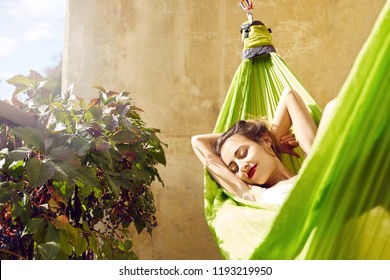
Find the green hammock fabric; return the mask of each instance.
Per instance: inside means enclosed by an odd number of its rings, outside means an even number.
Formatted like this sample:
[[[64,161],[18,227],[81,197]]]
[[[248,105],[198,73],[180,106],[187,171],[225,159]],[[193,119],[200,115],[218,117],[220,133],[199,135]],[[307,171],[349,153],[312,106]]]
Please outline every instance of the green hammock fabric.
[[[232,259],[390,259],[390,200],[389,181],[390,159],[388,154],[390,141],[389,124],[390,92],[390,23],[389,2],[387,2],[371,34],[358,57],[350,74],[339,94],[335,114],[324,133],[317,136],[311,153],[301,167],[299,159],[286,157],[282,160],[290,168],[298,173],[298,177],[290,196],[281,208],[277,206],[250,202],[236,198],[221,189],[206,171],[205,176],[205,212],[206,220],[215,238],[223,258]],[[315,121],[319,120],[322,113],[282,60],[275,52],[265,55],[245,60],[241,63],[234,76],[215,128],[215,132],[223,132],[239,119],[244,119],[261,116],[272,116],[282,90],[286,87],[294,88],[301,96],[309,108]]]

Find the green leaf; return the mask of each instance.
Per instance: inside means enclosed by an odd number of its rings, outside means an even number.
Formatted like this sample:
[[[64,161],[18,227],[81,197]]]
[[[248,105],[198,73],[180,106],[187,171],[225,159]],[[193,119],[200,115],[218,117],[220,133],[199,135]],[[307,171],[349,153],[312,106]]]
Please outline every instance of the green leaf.
[[[96,255],[98,252],[98,244],[97,239],[93,236],[88,236],[88,242],[90,247],[94,252]]]
[[[140,116],[136,111],[130,110],[129,110],[127,114],[127,118],[128,117],[135,120],[140,121],[141,121],[141,117]]]
[[[80,178],[84,183],[86,185],[92,187],[98,186],[99,184],[98,178],[96,176],[96,168],[94,168],[83,166],[78,170],[80,175],[81,175]]]
[[[112,136],[112,138],[115,142],[124,143],[131,143],[139,141],[139,137],[138,137],[133,134],[128,132],[129,131],[123,130],[121,130],[117,132]]]
[[[13,150],[4,154],[7,158],[7,161],[11,163],[13,162],[17,162],[27,157],[32,151],[31,149],[24,147],[20,147],[20,148]]]
[[[52,242],[59,243],[60,241],[59,232],[53,224],[49,223],[48,226],[45,238],[46,243],[47,242]]]
[[[102,250],[105,256],[105,259],[112,259],[112,250],[110,242],[106,241],[103,245]]]
[[[74,138],[73,138],[69,146],[71,149],[75,150],[78,156],[81,157],[86,155],[89,151],[92,145],[91,141],[89,141],[81,137],[76,137]]]
[[[43,83],[47,83],[46,82],[42,82],[36,85],[38,88],[33,91],[31,97],[37,107],[45,106],[51,102],[52,96],[50,91],[42,86]]]
[[[14,189],[10,187],[8,182],[3,182],[5,183],[0,183],[0,204],[3,204],[9,201],[14,197],[15,193]]]
[[[38,85],[45,81],[45,80],[42,75],[38,73],[38,72],[34,70],[30,70],[30,72],[28,78],[30,78],[30,80],[32,80],[34,85]]]
[[[130,109],[131,105],[124,102],[118,102],[115,107],[116,112],[119,116],[123,117],[126,114],[129,109]],[[124,115],[123,114],[124,112]]]
[[[146,226],[147,225],[143,222],[136,222],[134,223],[138,234],[142,234],[141,233]]]
[[[31,152],[32,150],[28,148],[24,147],[22,147],[17,149],[16,149],[9,152],[8,153],[6,157],[6,161],[5,166],[8,166],[9,169],[11,166],[27,157]]]
[[[88,243],[85,237],[81,236],[78,236],[75,247],[75,252],[77,256],[81,255],[82,253],[86,251],[88,247]]]
[[[162,150],[150,149],[148,150],[149,152],[155,160],[165,166],[166,166],[166,160],[164,151],[161,149]]]
[[[48,180],[54,176],[55,172],[55,170],[51,164],[43,162],[37,158],[29,158],[26,163],[26,172],[29,179],[29,183],[30,187],[34,188],[40,185],[41,185],[45,184]]]
[[[55,160],[66,162],[73,166],[77,168],[81,166],[80,159],[74,150],[67,147],[61,146],[63,147],[58,147],[53,149],[49,151],[48,158],[49,158],[54,161]]]
[[[28,222],[26,226],[27,232],[32,233],[33,235],[33,239],[38,243],[42,243],[44,240],[43,232],[44,228],[47,223],[44,219],[40,218],[33,218]]]
[[[126,239],[123,243],[119,244],[122,245],[121,248],[122,249],[125,251],[129,251],[132,248],[133,244],[132,240],[130,239]]]
[[[134,134],[140,138],[141,136],[141,132],[138,128],[137,126],[133,125],[133,123],[130,119],[126,118],[122,118],[121,117],[120,122],[125,128],[129,132]]]
[[[87,111],[86,111],[83,117],[85,122],[88,123],[92,122],[94,119],[94,117],[91,112]]]
[[[76,103],[79,107],[80,105],[80,108],[85,109],[85,106],[84,99],[76,95],[74,95],[75,97],[75,105]]]
[[[71,185],[70,185],[65,181],[60,181],[54,180],[53,183],[53,185],[58,192],[58,193],[63,200],[66,201],[71,197],[74,191],[74,187]]]
[[[114,166],[115,163],[117,163],[117,157],[116,159],[115,154],[111,153],[110,150],[106,150],[102,152],[102,153],[106,160],[103,163],[108,165],[108,169],[112,171],[116,169]]]
[[[9,175],[18,180],[22,179],[23,178],[24,166],[24,162],[25,161],[21,160],[17,162],[13,162],[9,168],[8,173],[7,171],[8,175]]]
[[[70,224],[66,224],[62,229],[60,232],[60,246],[63,251],[68,255],[71,255],[73,251],[73,249],[77,242],[77,232]]]
[[[104,211],[100,208],[93,208],[92,211],[92,213],[95,218],[102,219],[104,216]]]
[[[131,110],[137,111],[144,112],[141,108],[135,106],[131,106]]]
[[[93,120],[98,121],[100,121],[101,120],[103,116],[103,112],[101,108],[96,105],[91,107],[86,111],[88,112],[93,116]],[[90,121],[92,121],[91,119]]]
[[[25,201],[28,199],[23,199],[23,210],[22,214],[18,217],[23,224],[28,224],[29,220],[30,221],[33,214],[32,213],[32,208],[29,202]]]
[[[66,146],[68,141],[69,137],[68,135],[60,135],[62,136],[55,135],[54,137],[56,138],[52,139],[54,138],[47,138],[45,142],[46,146],[48,149],[52,149],[63,146]]]
[[[63,252],[58,244],[58,243],[52,241],[50,242],[44,243],[37,246],[38,251],[42,258],[46,260],[64,260],[68,259],[67,255]]]
[[[107,104],[105,102],[107,98],[107,96],[106,92],[104,92],[100,91],[99,93],[99,97],[103,104]]]
[[[118,97],[120,100],[131,100],[131,98],[127,96],[131,95],[130,94],[130,92],[124,91],[122,91]]]
[[[62,231],[60,233],[60,247],[68,256],[72,255],[73,250],[73,246],[72,245],[69,241],[67,237],[67,236],[66,232]]]
[[[90,230],[89,226],[87,222],[83,221],[82,224],[83,229],[85,232],[89,232]]]
[[[120,188],[120,186],[116,180],[110,176],[106,176],[106,178],[108,181],[109,185],[111,189],[114,193],[116,196],[117,197],[119,196]]]
[[[137,168],[134,169],[134,178],[133,176],[134,181],[136,181],[142,183],[147,183],[151,181],[152,174],[144,167],[146,166],[141,166],[140,164],[136,164]]]
[[[51,163],[53,168],[54,168],[55,172],[53,176],[56,181],[66,181],[69,186],[73,186],[74,185],[78,175],[77,168],[74,166],[66,162],[60,161],[54,161],[54,159]],[[51,160],[47,160],[47,164],[49,164]]]
[[[92,107],[96,105],[99,105],[100,103],[100,98],[94,98],[93,100],[92,98],[86,108],[86,112],[87,111]]]
[[[21,198],[19,196],[13,201],[12,208],[12,215],[13,219],[15,219],[23,215],[23,213],[25,210],[24,204]]]
[[[92,187],[85,185],[83,181],[81,179],[79,175],[76,181],[75,179],[75,185],[77,185],[78,189],[78,195],[81,200],[82,200],[88,197],[92,192]],[[84,203],[82,206],[85,206]],[[85,207],[83,207],[84,210]]]
[[[7,80],[8,83],[15,86],[20,88],[21,85],[25,86],[25,88],[32,86],[32,80],[29,78],[25,76],[21,75],[15,75],[15,76]]]
[[[110,103],[115,102],[116,98],[117,97],[108,97],[107,99],[103,99],[102,101],[104,105],[108,106]]]
[[[102,120],[106,127],[106,130],[113,132],[118,126],[118,118],[114,115],[105,115]]]
[[[106,92],[106,89],[99,85],[96,85],[92,86],[92,87],[102,92]]]
[[[72,84],[70,84],[67,88],[65,92],[62,92],[61,97],[64,102],[68,101],[68,100],[72,94],[73,92],[74,86],[73,82]]]
[[[10,129],[11,134],[15,135],[15,136],[23,141],[28,145],[32,146],[36,148],[41,152],[44,152],[45,150],[44,136],[41,132],[36,129],[29,127],[16,127]]]
[[[56,118],[56,121],[57,123],[60,122],[68,124],[70,123],[70,112],[68,110],[64,109],[54,109],[53,114]]]

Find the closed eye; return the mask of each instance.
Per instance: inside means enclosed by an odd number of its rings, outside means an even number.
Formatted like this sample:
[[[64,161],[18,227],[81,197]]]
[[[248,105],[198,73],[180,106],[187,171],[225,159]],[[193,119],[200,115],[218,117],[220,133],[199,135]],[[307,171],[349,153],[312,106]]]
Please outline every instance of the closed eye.
[[[240,159],[244,159],[247,155],[248,153],[248,149],[245,149],[240,156]]]
[[[235,151],[234,156],[235,158],[239,159],[243,159],[247,156],[248,152],[248,146],[244,145],[242,145]],[[239,168],[236,162],[232,161],[228,166],[229,170],[230,170],[234,173],[237,173],[239,170]]]
[[[235,153],[235,157],[239,159],[243,159],[247,156],[248,152],[248,147],[243,145],[244,146],[241,146],[237,149]]]
[[[234,173],[237,173],[238,171],[238,166],[235,162],[231,162],[228,166],[228,169]]]

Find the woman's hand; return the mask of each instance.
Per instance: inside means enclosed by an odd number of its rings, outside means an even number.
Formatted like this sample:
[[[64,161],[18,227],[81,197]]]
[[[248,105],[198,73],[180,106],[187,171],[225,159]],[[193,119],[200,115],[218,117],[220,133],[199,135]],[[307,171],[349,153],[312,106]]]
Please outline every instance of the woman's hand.
[[[296,138],[294,134],[290,132],[290,133],[287,134],[282,136],[279,141],[279,145],[281,149],[282,153],[284,153],[292,155],[298,157],[300,157],[299,154],[293,150],[299,146],[299,144],[296,140]]]
[[[298,93],[291,89],[285,89],[282,94],[274,114],[272,129],[275,136],[279,143],[282,136],[290,134],[291,127],[294,127],[294,132],[296,135],[300,147],[305,154],[308,155],[317,131],[317,127],[313,120],[307,107]],[[287,146],[287,151],[292,150]]]

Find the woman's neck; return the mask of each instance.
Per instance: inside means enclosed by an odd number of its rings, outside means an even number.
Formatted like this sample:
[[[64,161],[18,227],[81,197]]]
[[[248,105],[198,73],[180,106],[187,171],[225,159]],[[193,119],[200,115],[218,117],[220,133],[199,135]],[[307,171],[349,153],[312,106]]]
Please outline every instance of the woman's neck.
[[[273,187],[275,185],[283,181],[289,180],[291,178],[295,176],[292,172],[288,169],[279,161],[278,162],[277,167],[275,170],[275,171],[266,184],[267,188]]]

